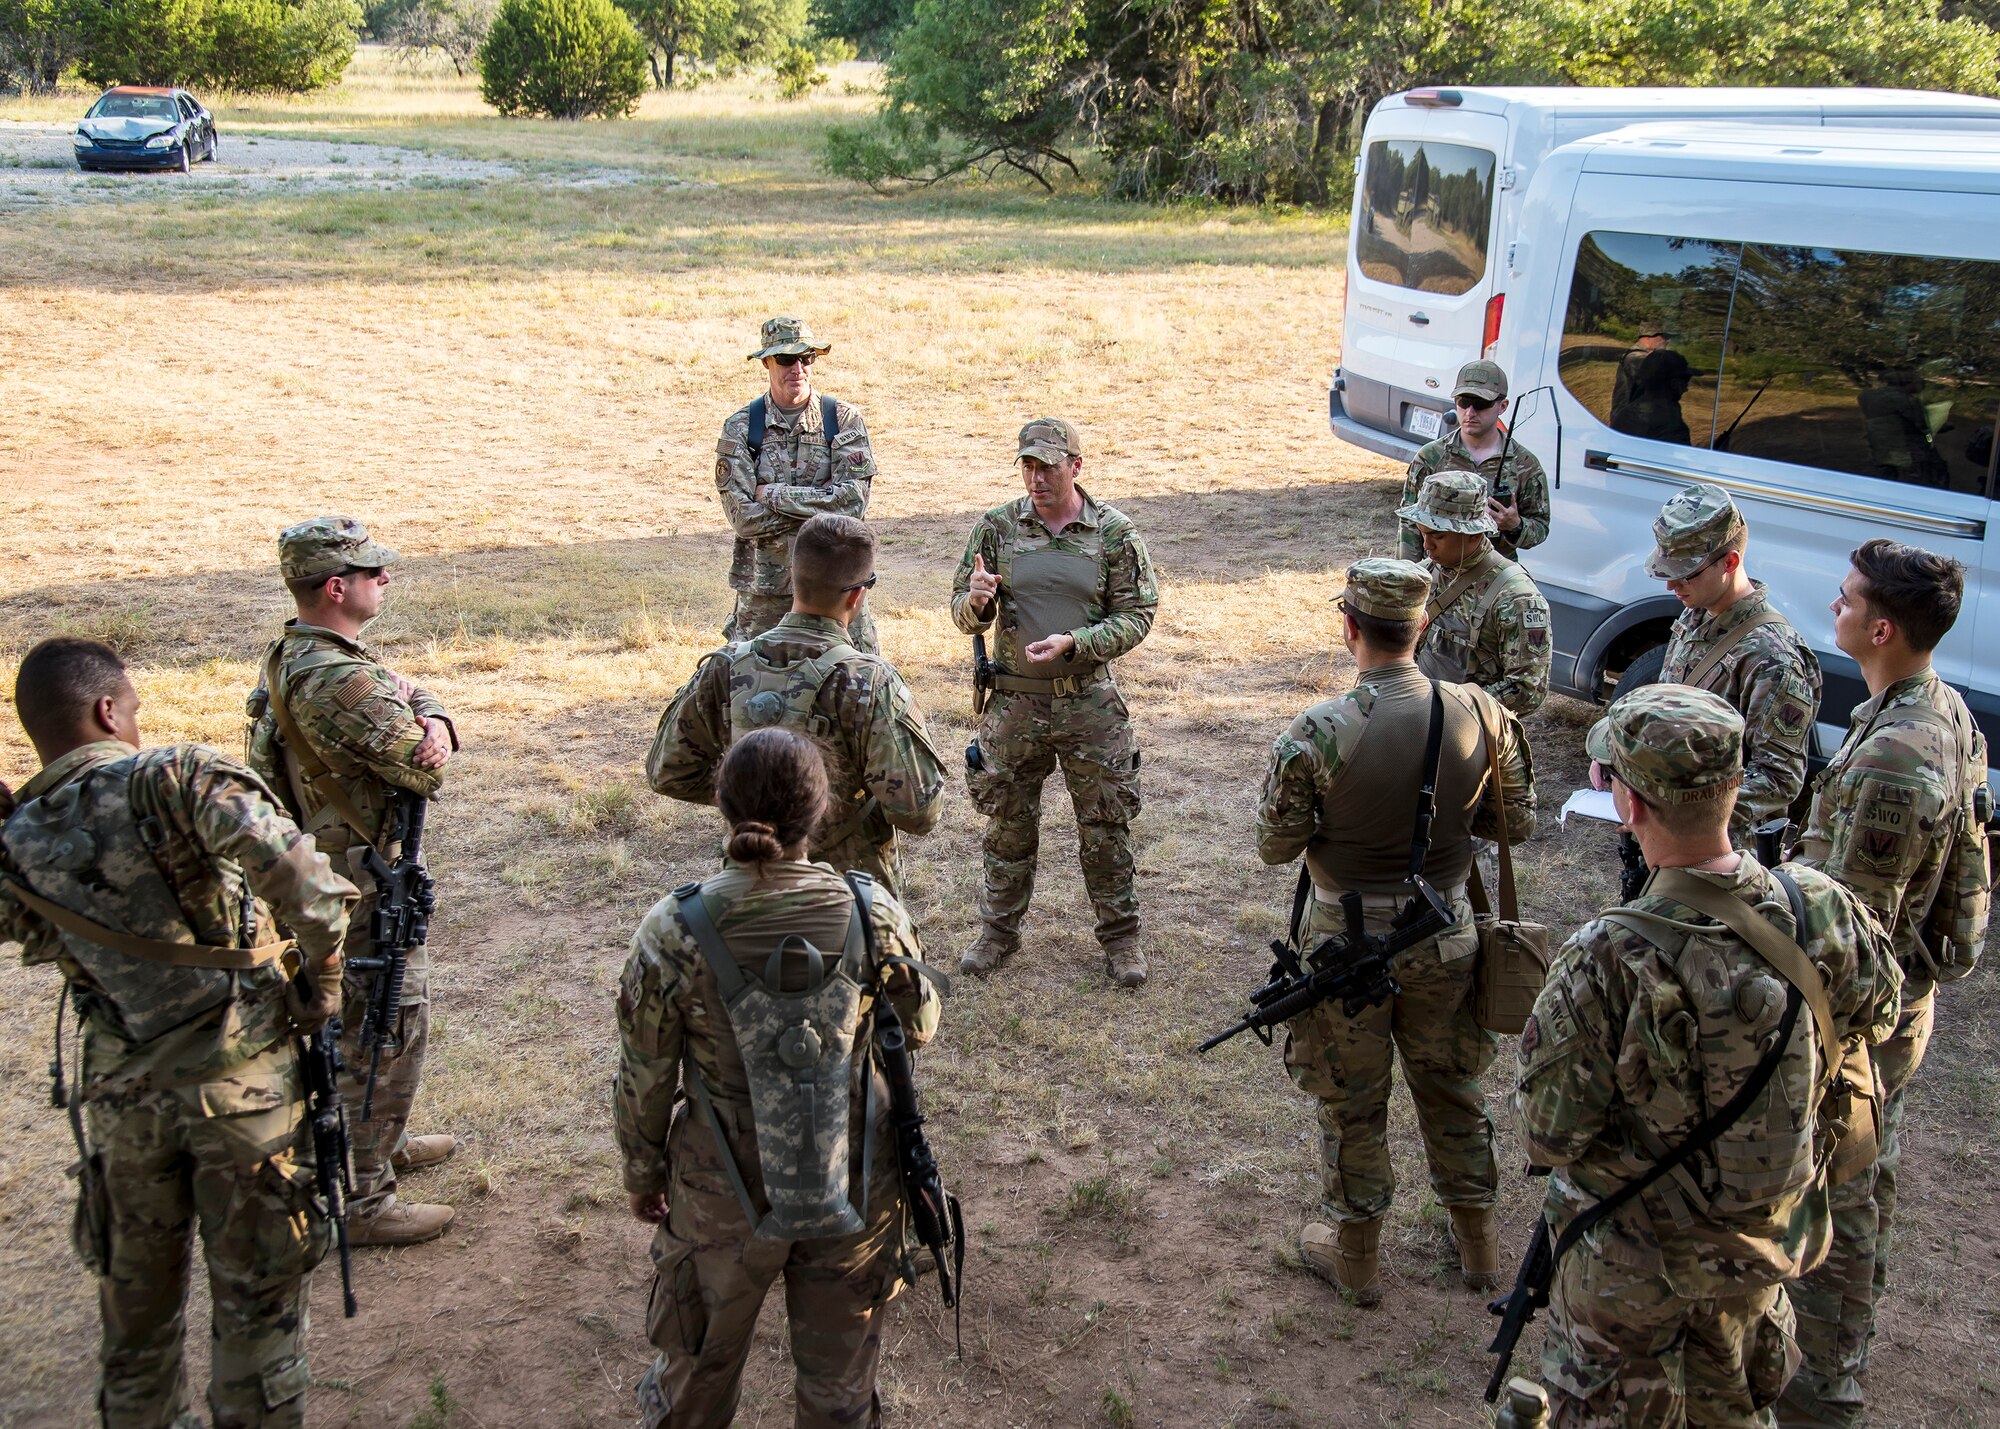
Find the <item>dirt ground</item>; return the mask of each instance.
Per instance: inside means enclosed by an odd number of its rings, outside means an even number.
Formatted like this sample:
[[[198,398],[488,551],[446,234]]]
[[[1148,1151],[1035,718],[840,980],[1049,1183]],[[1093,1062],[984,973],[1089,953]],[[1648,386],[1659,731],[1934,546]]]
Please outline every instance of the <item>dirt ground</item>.
[[[442,695],[466,738],[431,822],[439,881],[433,1046],[417,1127],[460,1134],[459,1157],[407,1186],[460,1208],[444,1241],[356,1257],[360,1318],[343,1322],[330,1267],[314,1282],[313,1426],[621,1425],[645,1359],[646,1229],[626,1216],[610,1136],[614,985],[631,929],[654,898],[715,861],[715,816],[647,793],[640,764],[660,709],[720,628],[728,544],[709,478],[715,430],[757,387],[743,356],[763,316],[798,310],[836,344],[820,381],[861,407],[877,442],[882,636],[948,750],[969,738],[967,648],[943,612],[951,572],[975,514],[1014,493],[1011,435],[1038,411],[1072,416],[1086,434],[1085,486],[1135,518],[1162,577],[1160,622],[1119,673],[1146,752],[1146,808],[1135,826],[1153,983],[1136,997],[1108,987],[1090,934],[1063,797],[1051,790],[1029,945],[998,977],[958,986],[920,1070],[946,1175],[964,1199],[971,1243],[961,1358],[929,1282],[892,1309],[882,1379],[891,1422],[910,1425],[1484,1425],[1490,1317],[1457,1278],[1401,1090],[1391,1112],[1399,1195],[1385,1241],[1387,1303],[1361,1311],[1297,1268],[1293,1241],[1318,1199],[1312,1107],[1250,1038],[1198,1059],[1193,1044],[1234,1017],[1282,920],[1290,873],[1256,863],[1250,811],[1270,741],[1297,710],[1350,681],[1326,604],[1350,559],[1391,549],[1397,470],[1332,440],[1324,419],[1341,292],[1341,225],[1303,217],[1166,212],[983,188],[883,200],[831,184],[813,170],[812,136],[866,101],[838,94],[782,111],[749,89],[655,97],[626,125],[540,126],[479,118],[461,87],[403,85],[365,54],[358,77],[312,112],[263,117],[298,136],[372,137],[471,161],[667,172],[703,183],[561,191],[500,177],[471,188],[242,194],[197,212],[142,194],[101,219],[51,207],[0,224],[1,668],[57,629],[113,640],[135,667],[148,737],[237,745],[254,663],[283,613],[272,538],[290,520],[339,509],[405,552],[375,644],[389,663]],[[1905,1146],[1905,1226],[1869,1385],[1884,1425],[1976,1425],[2000,1419],[1995,991],[1988,971],[1948,989]],[[66,1248],[72,1150],[44,1082],[56,985],[45,969],[0,971],[0,1423],[40,1429],[88,1418],[96,1331],[92,1290]],[[1574,925],[1613,891],[1610,832],[1553,815],[1581,779],[1586,706],[1555,699],[1530,722],[1545,821],[1523,858],[1523,904],[1552,925]],[[979,821],[957,787],[941,828],[908,848],[910,898],[928,947],[949,962],[970,936]],[[778,1427],[792,1414],[783,1324],[768,1306],[739,1423]],[[1535,1210],[1505,1109],[1511,1046],[1486,1082],[1500,1130],[1507,1257],[1518,1255]],[[34,764],[11,720],[0,720],[0,776],[18,784]],[[199,1385],[207,1319],[197,1292],[188,1337]],[[175,337],[138,363],[130,334]]]

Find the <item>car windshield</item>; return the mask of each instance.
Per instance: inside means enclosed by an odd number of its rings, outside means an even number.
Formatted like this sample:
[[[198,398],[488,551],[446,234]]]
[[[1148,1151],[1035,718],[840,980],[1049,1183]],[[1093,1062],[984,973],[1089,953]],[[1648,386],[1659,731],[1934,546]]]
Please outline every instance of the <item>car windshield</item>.
[[[171,97],[108,93],[93,105],[86,117],[133,118],[173,121],[180,117],[177,107]]]

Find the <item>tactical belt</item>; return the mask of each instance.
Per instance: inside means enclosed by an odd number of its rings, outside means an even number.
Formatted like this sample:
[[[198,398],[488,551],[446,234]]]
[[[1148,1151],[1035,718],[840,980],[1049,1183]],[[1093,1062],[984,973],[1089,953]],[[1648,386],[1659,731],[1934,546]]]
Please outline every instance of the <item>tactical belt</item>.
[[[12,879],[0,874],[0,887],[46,921],[80,938],[133,958],[184,968],[231,971],[249,971],[278,962],[294,952],[295,944],[288,940],[245,949],[151,939],[111,929],[44,898]]]
[[[993,688],[1003,691],[1067,697],[1077,695],[1086,684],[1094,683],[1108,672],[1108,666],[1098,663],[1076,673],[1053,678],[1038,678],[1021,676],[997,670],[991,676]]]

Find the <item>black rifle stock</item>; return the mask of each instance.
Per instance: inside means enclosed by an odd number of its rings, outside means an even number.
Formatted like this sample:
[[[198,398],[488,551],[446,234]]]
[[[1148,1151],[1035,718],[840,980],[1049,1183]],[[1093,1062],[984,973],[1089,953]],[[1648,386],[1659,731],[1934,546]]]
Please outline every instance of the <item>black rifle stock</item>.
[[[923,1129],[925,1119],[919,1108],[906,1034],[886,993],[878,998],[874,1015],[876,1048],[890,1093],[889,1116],[896,1143],[899,1166],[916,1238],[930,1251],[935,1261],[942,1301],[947,1308],[958,1309],[962,1284],[964,1244],[961,1203],[943,1187],[938,1166]]]
[[[1492,1300],[1489,1311],[1500,1318],[1500,1325],[1488,1350],[1499,1358],[1485,1391],[1487,1403],[1495,1403],[1507,1379],[1519,1338],[1538,1310],[1548,1305],[1555,1264],[1546,1218],[1538,1217],[1536,1227],[1518,1272],[1515,1286],[1508,1295]]]
[[[345,1318],[355,1317],[358,1307],[352,1284],[351,1252],[348,1227],[348,1198],[352,1194],[350,1144],[344,1103],[337,1083],[343,1067],[339,1045],[342,1029],[339,1019],[335,1017],[314,1033],[300,1039],[299,1051],[307,1101],[307,1118],[312,1137],[318,1191],[335,1232],[339,1260]],[[302,996],[310,998],[311,989],[301,988]]]
[[[1617,843],[1621,864],[1619,880],[1619,901],[1627,903],[1640,896],[1652,871],[1635,836],[1628,831],[1620,830]]]
[[[1767,869],[1774,868],[1783,861],[1783,846],[1792,824],[1788,816],[1781,815],[1753,829],[1754,853],[1760,865]]]
[[[400,790],[394,797],[392,841],[400,843],[399,855],[392,865],[374,845],[363,851],[362,862],[376,885],[376,901],[371,921],[372,957],[350,959],[349,968],[374,974],[360,1032],[361,1050],[370,1058],[361,1116],[366,1121],[372,1113],[372,1099],[384,1047],[397,1047],[408,951],[424,944],[435,903],[434,882],[420,859],[428,799]]]

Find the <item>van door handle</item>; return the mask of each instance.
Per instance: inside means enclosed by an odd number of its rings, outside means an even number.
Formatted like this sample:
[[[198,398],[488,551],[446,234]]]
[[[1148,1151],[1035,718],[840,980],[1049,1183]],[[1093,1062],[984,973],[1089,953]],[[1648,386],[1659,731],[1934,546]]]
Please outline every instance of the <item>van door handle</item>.
[[[1415,312],[1409,315],[1409,321],[1418,325],[1428,325],[1431,320],[1424,314],[1420,312]]]

